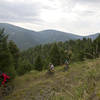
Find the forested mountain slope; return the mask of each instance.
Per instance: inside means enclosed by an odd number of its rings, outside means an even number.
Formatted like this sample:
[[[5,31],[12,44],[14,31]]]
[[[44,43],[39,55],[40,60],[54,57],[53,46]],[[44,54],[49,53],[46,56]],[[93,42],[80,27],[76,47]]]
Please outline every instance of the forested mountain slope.
[[[71,39],[73,40],[82,38],[81,36],[75,35],[71,33],[67,33],[59,31],[53,30],[46,30],[38,32],[26,29],[20,27],[5,23],[0,23],[0,28],[2,28],[0,29],[5,28],[5,34],[6,32],[9,36],[9,40],[13,40],[17,45],[20,49],[25,49],[36,46],[37,45],[41,44],[54,42],[61,41],[66,41]]]

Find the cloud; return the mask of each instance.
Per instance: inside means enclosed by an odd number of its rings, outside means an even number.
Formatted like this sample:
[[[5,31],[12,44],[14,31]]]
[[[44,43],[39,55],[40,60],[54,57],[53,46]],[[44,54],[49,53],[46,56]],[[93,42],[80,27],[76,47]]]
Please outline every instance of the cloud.
[[[8,21],[11,22],[9,21],[14,22],[26,22],[30,21],[28,22],[40,21],[38,17],[39,17],[40,7],[41,9],[40,5],[39,7],[37,2],[32,3],[28,3],[20,2],[21,3],[17,2],[19,1],[15,2],[12,0],[6,0],[4,1],[0,1],[0,20],[4,21]]]
[[[6,22],[18,25],[20,25],[27,28],[39,30],[47,29],[49,28],[56,29],[64,31],[69,32],[80,34],[86,33],[87,34],[92,33],[99,32],[100,20],[100,0],[0,0],[0,22]]]

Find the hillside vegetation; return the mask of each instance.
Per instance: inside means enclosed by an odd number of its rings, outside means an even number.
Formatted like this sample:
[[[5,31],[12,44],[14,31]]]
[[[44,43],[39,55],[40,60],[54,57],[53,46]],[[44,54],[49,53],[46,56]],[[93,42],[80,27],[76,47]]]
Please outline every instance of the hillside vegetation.
[[[18,77],[13,81],[15,85],[15,89],[13,93],[5,98],[5,100],[100,100],[100,58],[93,60],[88,60],[71,64],[69,70],[66,72],[64,72],[63,67],[65,66],[60,66],[56,67],[56,70],[54,75],[49,75],[47,74],[47,70],[40,72],[36,71],[32,71],[22,76]]]
[[[100,88],[99,90],[100,78],[100,34],[94,41],[90,38],[83,38],[81,41],[80,39],[76,40],[72,40],[64,42],[59,42],[48,44],[43,45],[39,45],[35,47],[21,52],[13,41],[8,41],[8,37],[5,33],[4,35],[4,29],[0,30],[0,70],[10,76],[15,87],[13,93],[3,99],[4,100],[100,100]],[[57,66],[56,71],[54,75],[48,75],[47,72],[48,66],[50,62],[54,64],[54,66]],[[66,72],[64,72],[64,67],[62,66],[65,62],[66,58],[70,64],[71,62],[69,70]],[[91,60],[86,60],[89,59]]]

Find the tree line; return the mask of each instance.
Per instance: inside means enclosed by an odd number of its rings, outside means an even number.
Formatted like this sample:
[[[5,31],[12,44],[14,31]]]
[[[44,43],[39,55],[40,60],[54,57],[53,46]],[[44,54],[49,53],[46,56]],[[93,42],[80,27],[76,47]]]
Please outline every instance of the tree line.
[[[25,61],[29,62],[32,66],[32,68],[40,71],[48,68],[49,63],[53,63],[56,66],[64,64],[64,63],[66,59],[71,63],[79,61],[83,61],[87,59],[94,59],[99,57],[100,53],[100,35],[94,40],[93,40],[90,38],[86,38],[75,40],[71,40],[64,42],[57,42],[43,45],[39,45],[33,48],[31,48],[25,51],[21,52],[21,58],[24,62]]]
[[[63,65],[66,59],[71,63],[74,62],[80,61],[84,61],[86,59],[94,59],[99,57],[100,53],[100,35],[94,40],[93,40],[90,38],[86,38],[75,40],[71,40],[64,42],[60,42],[50,43],[42,45],[39,45],[33,48],[29,48],[29,49],[24,51],[20,51],[16,45],[13,41],[9,41],[8,38],[8,34],[7,36],[4,32],[4,29],[0,29],[0,70],[8,74],[13,78],[17,75],[22,75],[32,70],[36,70],[41,71],[47,69],[48,69],[49,62],[54,64],[54,66]]]

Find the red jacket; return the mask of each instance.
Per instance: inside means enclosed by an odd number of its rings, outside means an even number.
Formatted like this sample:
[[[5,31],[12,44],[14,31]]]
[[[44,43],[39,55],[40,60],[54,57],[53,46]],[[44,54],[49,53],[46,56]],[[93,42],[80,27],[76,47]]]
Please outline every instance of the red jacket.
[[[6,80],[11,78],[10,77],[3,73],[2,76],[3,78],[2,85],[6,84],[4,83],[8,81]]]

